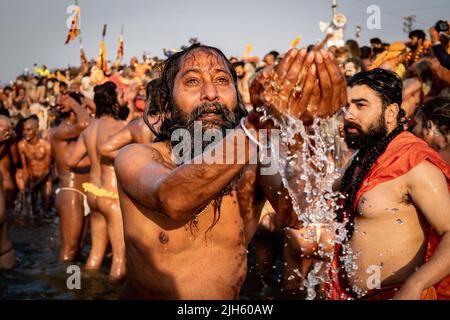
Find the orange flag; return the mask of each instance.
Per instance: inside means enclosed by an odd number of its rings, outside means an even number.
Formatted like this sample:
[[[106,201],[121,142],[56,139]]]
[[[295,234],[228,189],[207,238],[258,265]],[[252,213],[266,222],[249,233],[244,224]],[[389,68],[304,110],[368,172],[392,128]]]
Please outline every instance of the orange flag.
[[[105,24],[103,29],[102,38],[100,45],[100,49],[98,58],[97,63],[97,67],[102,70],[107,71],[106,49],[104,40],[106,33],[106,29],[107,25]]]
[[[68,33],[65,43],[66,44],[67,44],[72,40],[76,39],[77,37],[80,33],[79,27],[80,7],[78,6],[74,6],[74,8],[72,12],[73,14],[73,16],[71,20],[71,26]]]
[[[121,34],[119,38],[118,47],[117,56],[115,64],[117,68],[119,66],[123,56],[123,25],[122,28]]]
[[[84,50],[83,47],[80,46],[80,54],[81,66],[82,68],[86,66],[88,66],[88,61]]]

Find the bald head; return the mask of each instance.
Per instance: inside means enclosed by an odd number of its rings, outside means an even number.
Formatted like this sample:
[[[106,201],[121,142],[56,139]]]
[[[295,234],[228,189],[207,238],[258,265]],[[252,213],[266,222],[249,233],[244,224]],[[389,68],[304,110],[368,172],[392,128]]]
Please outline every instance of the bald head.
[[[39,121],[37,117],[35,116],[31,116],[25,120],[23,124],[23,136],[26,141],[30,141],[36,138],[38,138],[39,132]]]
[[[12,130],[12,124],[11,120],[7,117],[3,115],[0,115],[0,142],[4,141],[10,138]]]
[[[10,119],[11,118],[9,118],[4,115],[0,115],[0,126],[3,127],[7,127],[12,128],[12,123]]]

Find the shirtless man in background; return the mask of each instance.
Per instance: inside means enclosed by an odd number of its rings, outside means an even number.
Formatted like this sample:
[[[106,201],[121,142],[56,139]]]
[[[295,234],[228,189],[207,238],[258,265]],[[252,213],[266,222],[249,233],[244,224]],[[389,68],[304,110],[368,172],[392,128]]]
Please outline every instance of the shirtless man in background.
[[[67,165],[72,169],[85,167],[84,163],[86,156],[89,160],[90,165],[89,182],[82,184],[83,190],[87,195],[87,199],[90,210],[91,240],[91,250],[88,258],[86,262],[85,268],[89,270],[100,270],[108,243],[108,238],[106,221],[104,217],[99,211],[97,204],[97,196],[89,186],[98,186],[101,182],[101,173],[100,162],[96,150],[96,142],[98,119],[92,119],[87,128],[83,130],[71,151],[67,154],[66,161]]]
[[[147,97],[149,97],[144,112],[144,116],[146,116],[147,120],[150,124],[152,129],[147,125],[143,117],[140,117],[131,121],[118,132],[108,139],[105,143],[100,146],[100,154],[106,158],[114,159],[121,148],[129,144],[134,143],[146,144],[154,141],[162,123],[159,108],[155,101],[155,96],[154,89],[158,79],[154,79],[147,86]]]
[[[123,110],[119,105],[117,95],[117,88],[115,84],[111,82],[107,82],[94,88],[94,100],[96,107],[96,121],[87,127],[83,132],[67,160],[70,167],[77,167],[84,157],[88,155],[92,166],[96,166],[97,172],[96,171],[95,183],[91,176],[90,183],[84,185],[85,190],[95,197],[95,207],[102,216],[106,224],[107,231],[112,249],[112,263],[109,275],[111,280],[122,279],[125,275],[125,247],[123,233],[122,217],[118,200],[117,185],[115,173],[112,161],[110,159],[102,158],[99,152],[100,147],[112,135],[116,133],[125,126],[125,122],[120,120],[121,116],[125,118],[130,114],[122,115]],[[100,260],[95,259],[99,266],[103,258],[104,252]]]
[[[449,191],[450,167],[425,142],[404,130],[405,112],[401,107],[402,97],[402,83],[399,77],[392,72],[379,69],[357,74],[348,81],[348,105],[345,109],[345,129],[347,143],[351,148],[360,149],[346,170],[341,182],[340,190],[347,196],[343,210],[337,217],[347,220],[346,226],[348,240],[347,244],[356,255],[356,271],[345,274],[342,269],[338,274],[341,281],[334,282],[333,299],[363,298],[372,299],[431,299],[436,297],[433,286],[450,273],[450,196]],[[426,261],[427,240],[431,237],[430,225],[440,237],[440,241],[431,257]],[[374,288],[371,281],[375,269],[380,270],[380,287]]]
[[[86,196],[82,191],[82,184],[88,182],[90,166],[87,162],[84,168],[80,168],[70,169],[66,162],[66,157],[82,132],[88,125],[90,120],[89,115],[82,103],[82,99],[79,94],[73,93],[60,96],[59,100],[61,123],[51,131],[51,139],[52,149],[54,153],[56,167],[58,175],[58,188],[56,192],[55,204],[57,212],[60,218],[61,247],[59,257],[60,261],[72,261],[76,260],[81,252],[83,245],[85,225],[87,227],[87,215],[89,211],[88,205],[85,202]]]
[[[39,191],[42,197],[45,212],[48,213],[50,211],[51,207],[52,185],[51,174],[52,152],[50,143],[39,136],[39,121],[37,117],[33,115],[24,121],[23,128],[23,138],[18,145],[18,149],[23,168],[23,180],[27,189],[30,191],[33,199],[35,197],[37,192]],[[32,201],[33,205],[36,201]],[[31,208],[35,208],[34,204]]]
[[[419,109],[415,117],[416,123],[414,130],[415,135],[425,140],[431,147],[437,151],[446,162],[450,165],[450,98],[446,97],[437,97],[430,100],[423,106]]]
[[[10,119],[4,115],[0,115],[0,135],[3,139],[0,143],[0,172],[2,175],[3,188],[6,208],[14,208],[14,203],[17,193],[17,187],[15,183],[14,170],[16,165],[18,164],[19,158],[15,136],[12,128],[12,123]]]
[[[0,170],[0,270],[8,270],[13,268],[15,264],[16,260],[15,254],[13,249],[12,244],[8,236],[7,223],[7,216],[5,200],[5,194],[3,186],[3,180],[2,173]],[[10,123],[8,118],[3,119],[4,116],[0,116],[0,145],[3,145],[6,140],[10,139],[12,130],[11,129]],[[6,123],[6,127],[4,126]]]

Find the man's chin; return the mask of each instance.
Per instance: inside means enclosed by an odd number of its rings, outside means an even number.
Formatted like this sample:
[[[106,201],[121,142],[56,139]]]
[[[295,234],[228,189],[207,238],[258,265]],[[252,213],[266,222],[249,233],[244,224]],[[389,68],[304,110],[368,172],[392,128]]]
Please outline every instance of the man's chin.
[[[360,139],[357,138],[359,137],[347,135],[345,140],[348,147],[352,149],[359,149],[361,147],[361,143]]]

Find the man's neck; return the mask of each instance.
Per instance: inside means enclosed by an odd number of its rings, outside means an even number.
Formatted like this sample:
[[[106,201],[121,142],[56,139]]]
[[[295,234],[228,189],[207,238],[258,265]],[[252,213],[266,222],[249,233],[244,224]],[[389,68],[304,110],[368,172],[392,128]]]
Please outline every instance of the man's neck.
[[[31,145],[35,145],[39,143],[39,139],[40,140],[38,136],[37,136],[32,139],[28,141],[26,142]]]

